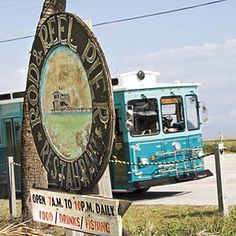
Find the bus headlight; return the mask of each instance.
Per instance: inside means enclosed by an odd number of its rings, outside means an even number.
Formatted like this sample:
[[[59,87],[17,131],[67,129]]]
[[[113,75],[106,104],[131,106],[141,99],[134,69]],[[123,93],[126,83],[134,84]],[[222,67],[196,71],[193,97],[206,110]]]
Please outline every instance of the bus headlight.
[[[202,157],[203,155],[203,151],[200,149],[197,154],[199,156],[197,157]]]
[[[141,165],[148,165],[149,164],[148,159],[149,158],[141,158]]]
[[[178,142],[174,142],[173,141],[172,146],[174,149],[175,150],[180,150],[181,148],[181,144]]]

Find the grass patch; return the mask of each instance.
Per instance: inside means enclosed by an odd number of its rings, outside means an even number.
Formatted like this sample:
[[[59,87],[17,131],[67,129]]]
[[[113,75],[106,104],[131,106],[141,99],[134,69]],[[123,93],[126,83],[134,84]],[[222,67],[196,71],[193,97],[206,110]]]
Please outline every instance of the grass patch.
[[[236,208],[234,207],[231,209],[231,213],[229,217],[225,218],[218,212],[216,207],[204,206],[199,207],[195,206],[176,206],[152,205],[150,206],[132,206],[127,212],[124,217],[124,224],[129,232],[133,236],[157,236],[161,235],[166,236],[182,236],[205,235],[223,235],[225,236],[236,235]]]
[[[6,221],[10,220],[9,203],[9,201],[8,200],[4,200],[0,199],[0,204],[1,208],[0,215],[0,223],[4,221]],[[21,215],[21,202],[22,201],[18,200],[16,201],[17,217],[18,219]]]
[[[236,153],[236,139],[231,139],[229,140],[223,140],[224,145],[226,148],[226,153]],[[218,140],[212,140],[208,141],[204,141],[204,153],[214,153],[214,149],[216,145],[221,141]]]
[[[217,207],[209,206],[180,206],[152,205],[148,206],[144,205],[138,206],[135,205],[130,207],[123,218],[123,224],[130,236],[207,236],[214,235],[231,236],[236,235],[236,206],[230,208],[230,213],[229,217],[224,217],[217,211]],[[1,209],[0,222],[0,232],[6,225],[15,224],[19,224],[21,221],[20,215],[21,209],[20,204],[20,200],[17,201],[17,212],[18,218],[13,220],[10,219],[7,200],[0,200]],[[49,226],[45,224],[36,223],[27,224],[27,227],[31,226],[33,230],[30,235],[49,235],[60,236],[65,235],[65,230],[62,228]],[[39,234],[39,232],[43,232],[43,234]]]

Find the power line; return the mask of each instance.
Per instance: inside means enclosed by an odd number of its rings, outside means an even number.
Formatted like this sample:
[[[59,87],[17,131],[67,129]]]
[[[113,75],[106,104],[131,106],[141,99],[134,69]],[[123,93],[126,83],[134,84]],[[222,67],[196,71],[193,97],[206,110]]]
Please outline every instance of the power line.
[[[168,14],[178,12],[192,9],[211,5],[216,4],[227,1],[229,0],[216,0],[218,1],[213,1],[201,4],[184,7],[171,10],[154,13],[150,14],[137,16],[128,18],[121,19],[110,21],[94,24],[91,26],[95,27],[118,23],[130,21],[136,20],[144,18],[152,17],[160,15]],[[18,37],[2,40],[0,40],[0,44],[5,43],[16,41],[17,41],[34,37],[34,35],[30,35],[26,36]]]
[[[15,41],[26,39],[34,37],[34,35],[27,35],[29,36],[25,36],[13,38],[0,41],[0,45],[2,43],[5,43]]]
[[[191,9],[196,8],[202,7],[219,3],[226,1],[228,0],[216,0],[218,1],[214,1],[201,4],[195,5],[190,6],[176,9],[160,12],[144,15],[138,16],[122,19],[110,21],[105,22],[101,23],[98,23],[93,25],[94,27],[99,26],[101,26],[111,24],[125,22],[140,19],[145,18],[152,17],[160,15],[172,13],[182,11]]]

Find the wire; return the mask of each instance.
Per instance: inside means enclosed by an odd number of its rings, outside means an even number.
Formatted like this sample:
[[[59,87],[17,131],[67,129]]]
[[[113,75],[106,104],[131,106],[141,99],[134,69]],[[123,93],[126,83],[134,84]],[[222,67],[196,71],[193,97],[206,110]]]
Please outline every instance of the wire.
[[[124,22],[141,19],[144,18],[152,17],[160,15],[168,14],[177,12],[181,11],[190,10],[190,9],[202,7],[220,3],[222,2],[229,1],[227,0],[216,0],[218,1],[213,1],[201,4],[189,6],[187,7],[179,8],[171,10],[160,12],[144,15],[127,18],[116,20],[110,21],[94,24],[91,26],[95,27],[118,23]],[[33,35],[27,35],[29,36],[25,36],[8,39],[2,40],[0,40],[0,44],[5,43],[21,40],[31,38],[35,36]]]
[[[156,16],[166,14],[182,11],[191,9],[201,7],[215,4],[223,2],[228,0],[216,0],[218,1],[209,2],[201,4],[195,5],[190,6],[176,9],[172,10],[171,10],[160,12],[155,13],[146,15],[137,16],[129,18],[122,19],[110,21],[105,22],[101,23],[98,23],[93,25],[94,27],[98,26],[102,26],[104,25],[117,23],[130,21],[144,18]]]
[[[27,35],[29,36],[25,36],[14,38],[8,39],[0,41],[0,45],[2,43],[5,43],[15,41],[26,39],[34,37],[34,35]]]

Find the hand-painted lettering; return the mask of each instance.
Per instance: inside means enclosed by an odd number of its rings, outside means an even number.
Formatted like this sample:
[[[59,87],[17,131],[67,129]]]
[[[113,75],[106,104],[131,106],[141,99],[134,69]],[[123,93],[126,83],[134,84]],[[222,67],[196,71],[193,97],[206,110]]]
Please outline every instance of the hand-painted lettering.
[[[33,194],[32,197],[33,204],[34,203],[39,204],[46,205],[46,201],[45,196],[37,194]]]
[[[36,35],[31,52],[27,83],[27,93],[30,121],[32,132],[37,150],[46,170],[51,178],[63,189],[80,192],[88,191],[97,181],[97,175],[101,176],[100,172],[106,169],[101,165],[107,165],[110,152],[108,150],[112,149],[113,127],[113,112],[109,73],[106,64],[105,59],[97,41],[91,32],[78,17],[68,13],[58,13],[51,16],[45,20]],[[83,113],[89,113],[85,115],[91,119],[73,131],[73,126],[64,137],[67,142],[63,140],[61,124],[65,123],[69,115],[73,116],[77,118]],[[67,85],[66,77],[67,73],[74,65],[80,76],[75,77],[81,80],[81,91],[85,90],[90,92],[88,98],[82,99],[78,96],[78,89],[72,91],[74,84]],[[66,63],[64,68],[59,67],[51,72],[48,68],[56,68],[60,63],[60,58],[58,54],[68,56],[68,67]],[[87,202],[85,208],[89,211],[94,210],[92,205]],[[77,134],[83,137],[77,140]],[[59,218],[59,211],[55,218]],[[62,117],[63,122],[58,120]],[[82,132],[85,128],[87,132]],[[77,80],[76,87],[79,84]],[[78,61],[74,59],[78,57]]]

